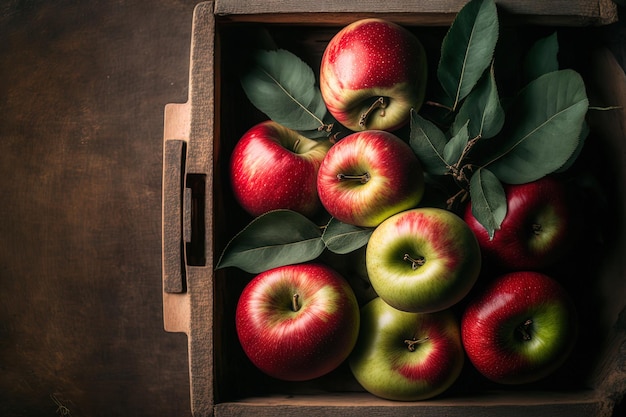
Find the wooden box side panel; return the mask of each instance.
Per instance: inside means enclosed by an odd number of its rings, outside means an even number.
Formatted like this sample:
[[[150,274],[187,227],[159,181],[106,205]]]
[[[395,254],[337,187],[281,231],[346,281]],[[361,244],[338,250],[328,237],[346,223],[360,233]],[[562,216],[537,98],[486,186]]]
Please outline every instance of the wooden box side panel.
[[[466,2],[465,0],[424,0],[418,1],[396,0],[382,2],[374,0],[321,0],[314,3],[298,1],[272,0],[216,0],[215,5],[215,15],[239,21],[252,20],[270,23],[275,22],[307,23],[319,25],[334,24],[345,24],[354,19],[366,16],[376,15],[407,24],[432,26],[451,23],[456,14]],[[553,1],[531,0],[501,0],[496,3],[503,12],[517,20],[532,23],[579,26],[608,24],[617,21],[617,7],[612,0],[559,0]]]

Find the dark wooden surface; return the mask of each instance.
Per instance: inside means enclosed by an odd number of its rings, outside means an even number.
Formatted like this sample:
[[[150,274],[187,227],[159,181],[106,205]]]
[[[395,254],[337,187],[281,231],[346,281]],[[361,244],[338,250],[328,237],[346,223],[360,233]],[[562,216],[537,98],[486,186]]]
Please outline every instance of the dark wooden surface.
[[[190,416],[186,336],[163,331],[161,283],[161,192],[163,105],[187,100],[191,23],[194,1],[177,0],[107,0],[79,1],[11,0],[0,3],[0,230],[0,416]],[[606,36],[623,62],[624,37],[620,29],[610,28]]]
[[[0,2],[0,223],[0,416],[62,416],[61,404],[74,416],[190,416],[186,336],[163,331],[161,284],[161,190],[163,115],[165,103],[187,100],[189,56],[193,2],[180,0],[124,1],[14,0]]]

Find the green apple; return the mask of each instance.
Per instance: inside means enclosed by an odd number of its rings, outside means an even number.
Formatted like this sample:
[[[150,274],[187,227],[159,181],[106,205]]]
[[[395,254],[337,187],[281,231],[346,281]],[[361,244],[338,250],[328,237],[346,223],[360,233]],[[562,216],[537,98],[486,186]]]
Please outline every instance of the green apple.
[[[414,401],[428,399],[443,393],[456,381],[462,370],[464,362],[464,354],[458,321],[449,309],[433,313],[415,313],[405,312],[395,309],[378,297],[366,304],[361,310],[361,325],[357,342],[349,358],[349,366],[355,378],[368,392],[385,399],[401,401]]]
[[[370,281],[377,294],[391,306],[400,310],[412,312],[432,312],[449,308],[467,295],[477,280],[481,267],[481,255],[477,239],[466,223],[456,214],[440,208],[418,208],[402,212],[388,218],[374,230],[369,240],[366,251],[366,266]]]

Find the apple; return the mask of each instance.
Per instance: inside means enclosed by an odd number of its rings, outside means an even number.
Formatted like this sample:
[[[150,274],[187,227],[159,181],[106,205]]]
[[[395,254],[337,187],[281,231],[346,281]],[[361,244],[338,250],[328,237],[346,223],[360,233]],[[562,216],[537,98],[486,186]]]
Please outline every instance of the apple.
[[[385,219],[398,212],[417,206],[424,194],[424,176],[422,168],[417,157],[408,144],[393,134],[385,131],[370,130],[350,134],[339,141],[328,151],[319,169],[317,183],[318,194],[322,204],[328,213],[342,222],[363,227],[375,227]]]
[[[387,219],[374,229],[366,248],[366,267],[370,281],[376,293],[386,302],[396,309],[411,312],[432,312],[446,309],[457,303],[468,294],[476,282],[480,272],[482,263],[479,245],[476,238],[465,222],[457,215],[445,209],[428,207],[421,207],[399,213]]]
[[[269,376],[286,381],[301,381],[313,379],[329,373],[345,361],[355,345],[358,334],[360,319],[358,302],[348,282],[332,268],[320,263],[305,263],[274,268],[256,275],[246,286],[240,295],[236,309],[236,331],[243,350],[254,365]]]
[[[550,276],[535,271],[518,271],[508,273],[495,279],[468,304],[462,318],[461,324],[463,345],[469,359],[476,369],[488,379],[501,384],[520,384],[533,382],[547,377],[563,364],[574,346],[577,332],[575,306],[564,288]]]
[[[367,18],[351,23],[339,31],[329,42],[323,53],[320,69],[320,90],[328,110],[339,123],[354,131],[377,129],[392,131],[401,127],[408,122],[411,109],[419,110],[423,102],[427,76],[427,63],[425,51],[419,39],[405,28],[389,21],[376,18]]]
[[[458,321],[449,309],[433,313],[418,313],[404,312],[393,308],[378,297],[367,303],[361,310],[361,327],[356,345],[349,359],[349,366],[355,378],[368,392],[385,399],[403,401],[414,401],[427,399],[443,393],[457,380],[463,368],[464,356]]]
[[[250,128],[235,145],[230,161],[230,177],[235,198],[244,210],[255,217],[274,209],[289,209],[310,217],[314,215],[320,210],[321,206],[317,192],[317,175],[320,164],[332,144],[329,140],[312,140],[273,121],[264,121]]]
[[[551,266],[567,251],[572,239],[573,220],[565,186],[561,181],[551,176],[547,176],[533,182],[513,185],[509,184],[504,185],[507,203],[507,212],[499,230],[496,230],[492,238],[484,227],[474,218],[471,202],[465,207],[464,219],[476,235],[486,262],[499,268],[510,270],[538,270]]]

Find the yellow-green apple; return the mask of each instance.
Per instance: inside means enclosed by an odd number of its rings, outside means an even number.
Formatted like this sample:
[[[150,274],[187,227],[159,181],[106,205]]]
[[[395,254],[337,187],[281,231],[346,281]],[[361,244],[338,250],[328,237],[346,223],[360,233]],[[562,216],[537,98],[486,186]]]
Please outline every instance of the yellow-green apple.
[[[258,216],[268,211],[279,209],[289,209],[310,217],[317,213],[321,207],[317,192],[317,175],[320,164],[332,144],[329,140],[312,140],[273,121],[264,121],[250,128],[239,140],[235,146],[230,159],[230,174],[232,187],[235,197],[241,206],[251,215]]]
[[[246,286],[240,296],[236,309],[236,330],[243,350],[254,365],[268,375],[278,379],[290,381],[301,381],[313,379],[329,373],[345,361],[356,343],[360,321],[359,308],[355,294],[346,280],[332,268],[320,263],[305,263],[274,268],[256,275]]]
[[[355,378],[368,392],[385,399],[403,401],[414,401],[427,399],[441,394],[454,384],[463,369],[464,355],[458,321],[449,309],[433,313],[413,313],[396,310],[379,298],[375,298],[361,308],[361,327],[356,345],[349,359],[349,366]]]
[[[571,242],[574,224],[565,186],[560,180],[549,175],[533,182],[515,185],[505,184],[504,188],[507,202],[507,211],[499,229],[490,237],[486,229],[476,219],[472,212],[471,201],[465,208],[464,219],[477,236],[485,261],[498,268],[509,270],[538,270],[552,265],[565,253]]]
[[[320,200],[328,213],[342,222],[363,227],[374,227],[393,214],[417,206],[424,194],[424,174],[418,159],[408,144],[393,134],[385,131],[376,130],[351,133],[332,146],[323,160],[319,170],[317,187]]]
[[[403,311],[416,312],[432,312],[446,309],[454,305],[467,295],[476,282],[480,272],[482,262],[479,246],[475,236],[464,221],[457,215],[450,211],[441,208],[421,207],[399,213],[387,219],[374,229],[366,247],[366,266],[370,281],[376,293],[391,306]]]
[[[320,87],[322,96],[328,110],[339,123],[354,131],[370,129],[394,130],[408,123],[411,109],[419,110],[423,102],[427,76],[427,66],[425,50],[417,37],[405,28],[389,21],[376,18],[369,18],[356,21],[344,27],[330,40],[323,53],[320,70]]]
[[[518,384],[534,382],[547,377],[564,363],[575,344],[577,331],[575,306],[565,289],[554,279],[542,273],[531,271],[515,271],[498,277],[467,304],[461,323],[463,344],[469,359],[476,369],[489,380],[504,384]]]

